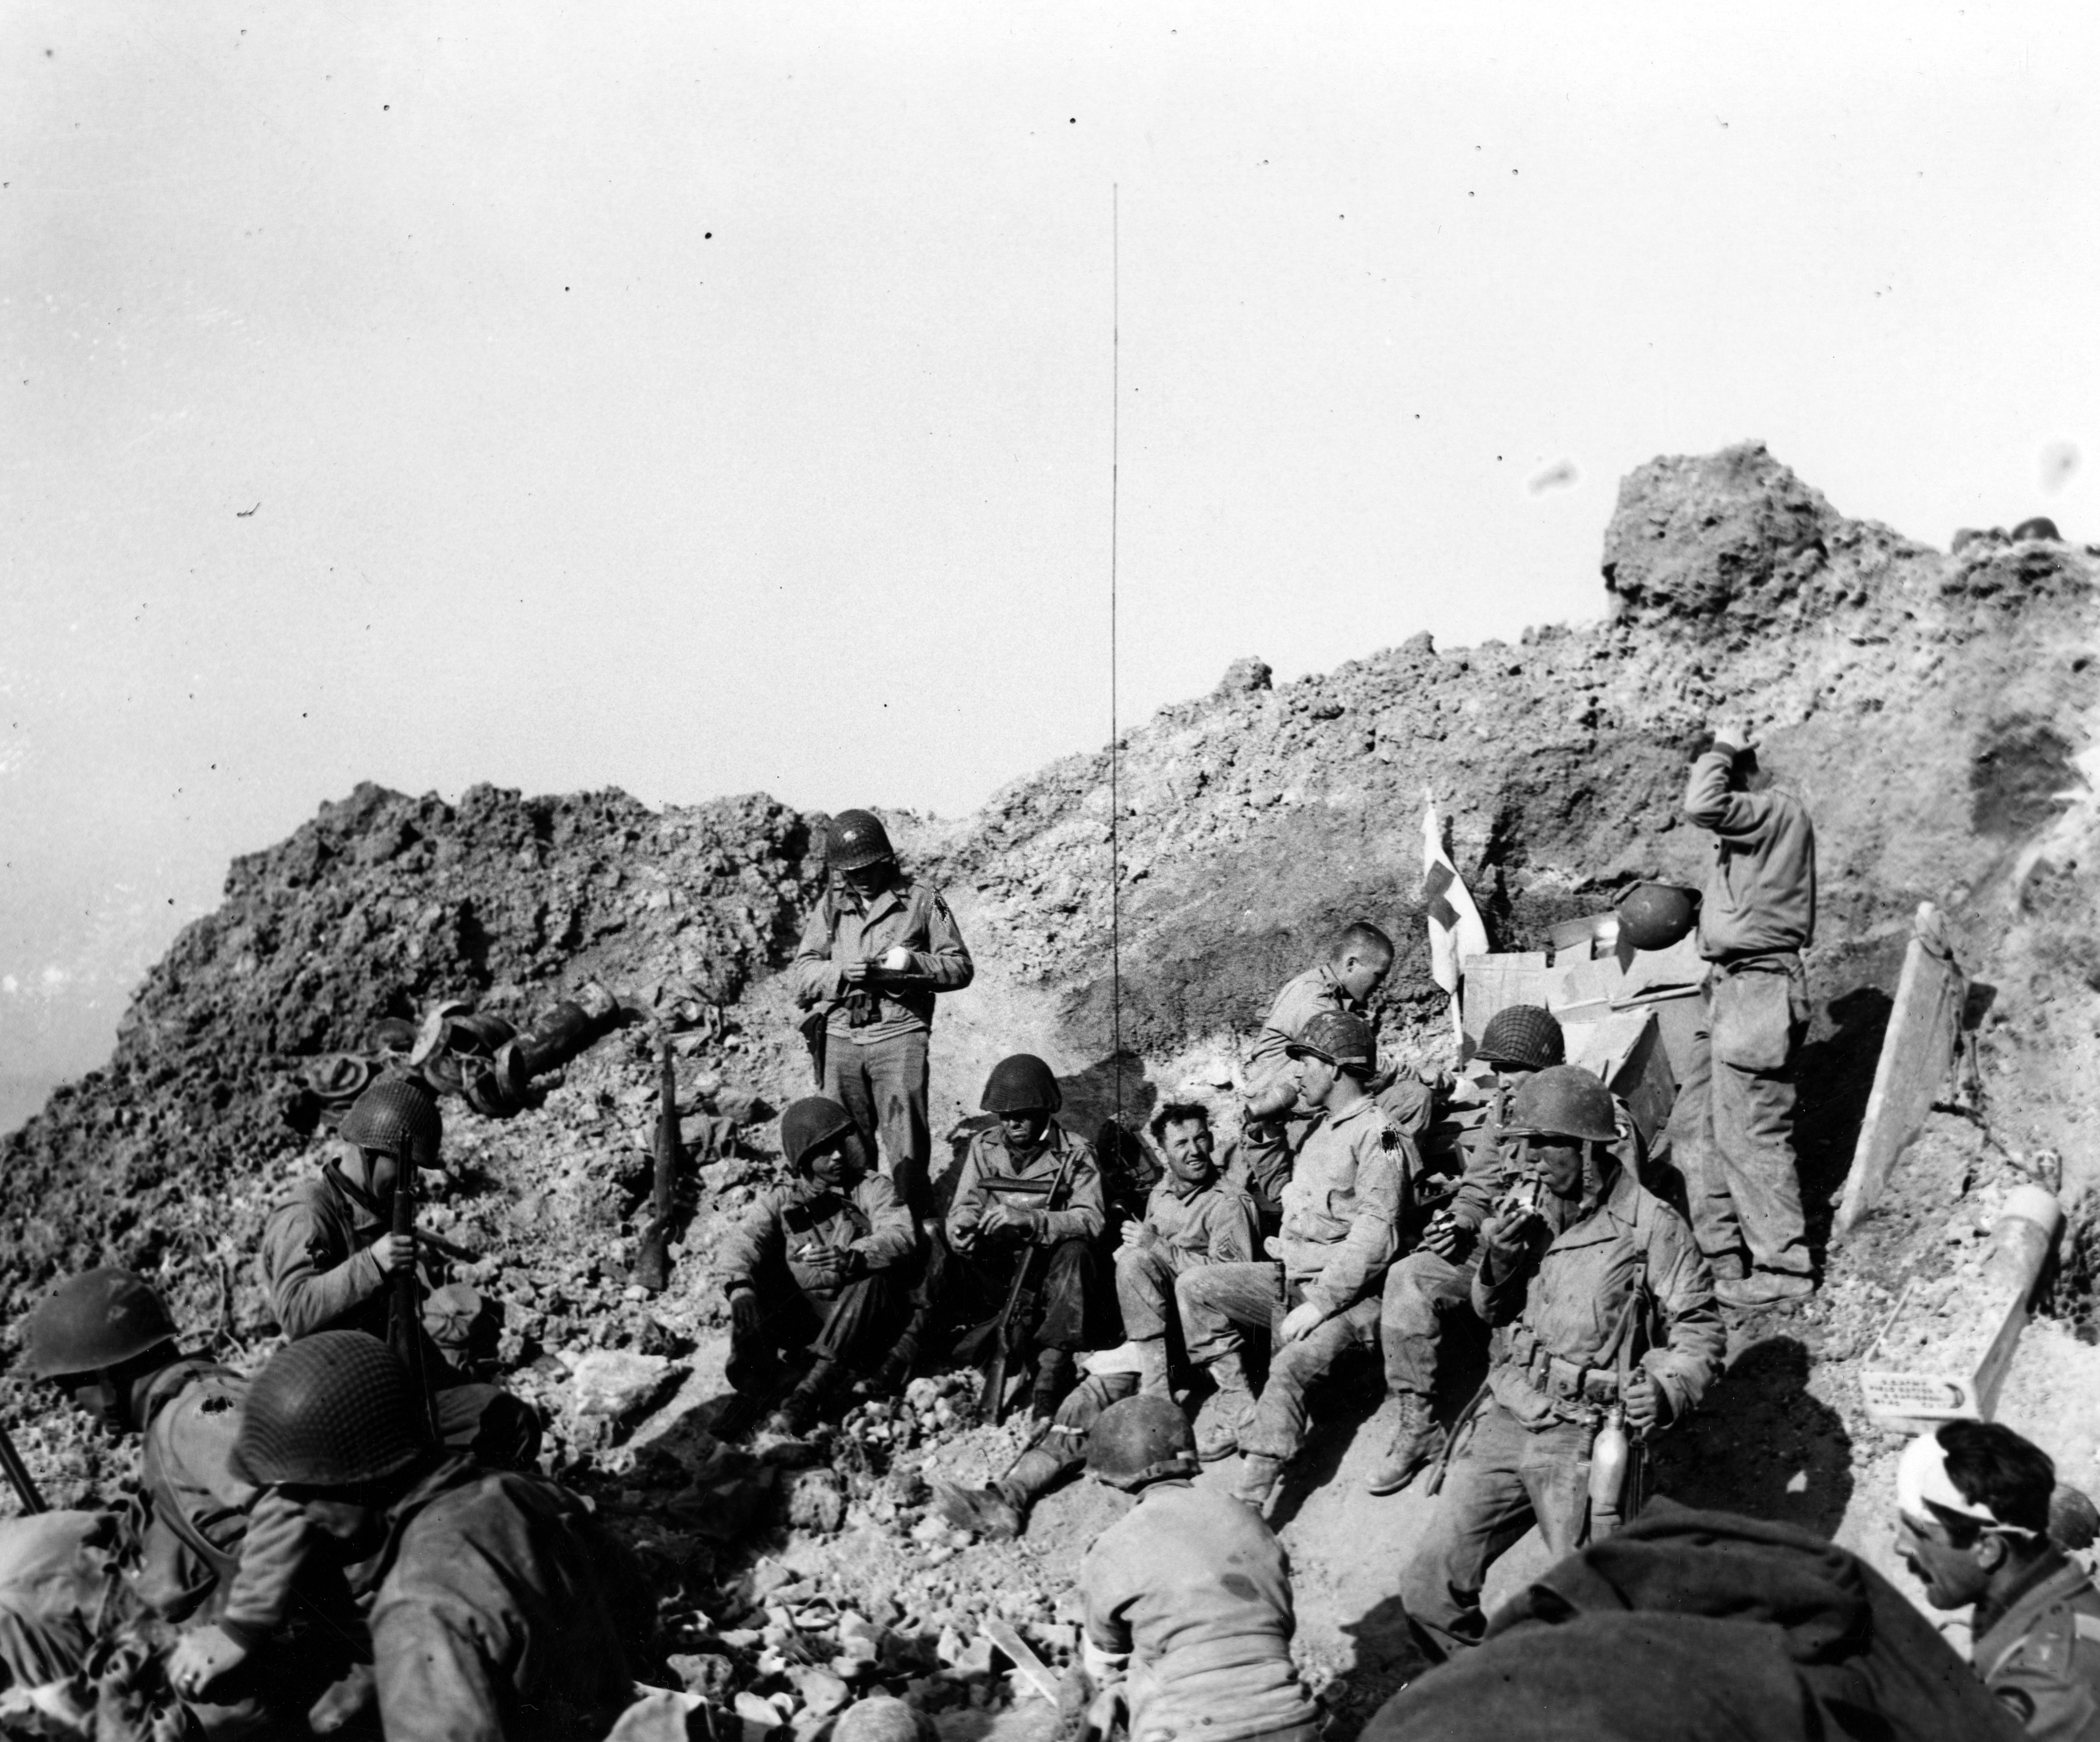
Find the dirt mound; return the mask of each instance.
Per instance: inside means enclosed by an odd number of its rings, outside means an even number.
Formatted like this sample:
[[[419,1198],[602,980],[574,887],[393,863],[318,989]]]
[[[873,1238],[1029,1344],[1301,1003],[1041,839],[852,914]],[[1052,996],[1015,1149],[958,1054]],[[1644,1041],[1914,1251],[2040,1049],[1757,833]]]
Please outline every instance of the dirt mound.
[[[1383,1011],[1388,1045],[1435,1058],[1449,1030],[1427,969],[1418,892],[1423,793],[1434,792],[1498,948],[1524,948],[1640,875],[1698,875],[1706,849],[1675,812],[1686,765],[1714,712],[1747,717],[1818,822],[1824,898],[1803,1091],[1802,1154],[1821,1227],[1851,1151],[1914,906],[1933,899],[1975,974],[1983,1110],[1952,1184],[1941,1150],[1899,1167],[1890,1213],[1833,1260],[1826,1294],[1798,1318],[1742,1327],[1728,1387],[1672,1466],[1691,1492],[1742,1495],[1869,1540],[1864,1493],[1879,1452],[1849,1375],[1873,1320],[1943,1232],[1932,1218],[2009,1156],[2062,1152],[2073,1192],[2091,1183],[2083,1091],[2100,1065],[2100,917],[2089,867],[2099,849],[2091,552],[2050,540],[1971,539],[1949,556],[1844,515],[1754,443],[1644,465],[1625,480],[1603,550],[1609,620],[1440,653],[1426,637],[1280,687],[1258,658],[1238,660],[1211,695],[1164,709],[1123,740],[1113,810],[1108,749],[1065,760],[999,792],[970,819],[890,817],[907,863],[946,884],[981,967],[977,985],[944,1003],[935,1049],[937,1124],[972,1112],[984,1069],[1003,1052],[1039,1051],[1065,1075],[1077,1124],[1171,1089],[1192,1062],[1235,1052],[1274,990],[1345,920],[1374,918],[1402,946]],[[555,1452],[635,1530],[699,1616],[683,1624],[695,1675],[779,1698],[821,1647],[936,1706],[995,1699],[968,1628],[1021,1585],[1057,1580],[1107,1502],[1087,1493],[1054,1499],[1024,1545],[996,1551],[922,1537],[907,1576],[897,1550],[922,1524],[925,1466],[980,1478],[1012,1444],[958,1433],[930,1393],[902,1418],[860,1418],[833,1447],[840,1484],[829,1499],[787,1467],[726,1453],[691,1422],[720,1383],[712,1241],[776,1165],[762,1119],[724,1134],[807,1083],[780,974],[818,884],[821,821],[757,796],[654,813],[617,792],[540,799],[478,787],[453,805],[364,787],[230,874],[223,908],[188,929],[141,990],[108,1065],[64,1088],[0,1149],[11,1190],[0,1226],[0,1311],[12,1320],[60,1272],[105,1260],[144,1269],[225,1349],[258,1355],[271,1327],[248,1258],[267,1207],[313,1159],[280,1105],[303,1069],[448,996],[520,1021],[593,975],[646,1013],[690,1000],[678,1081],[707,1150],[672,1292],[652,1300],[628,1288],[655,1092],[646,1025],[602,1041],[520,1118],[498,1123],[446,1102],[452,1180],[430,1219],[487,1255],[470,1273],[503,1308],[505,1368],[558,1412]],[[1307,1654],[1349,1711],[1370,1700],[1390,1666],[1386,1567],[1361,1545],[1403,1546],[1420,1502],[1366,1502],[1350,1485],[1383,1428],[1364,1419],[1374,1375],[1330,1389],[1317,1460],[1339,1479],[1291,1504],[1286,1532],[1303,1575]],[[633,1355],[642,1391],[687,1375],[633,1443],[572,1409],[580,1364],[607,1349]],[[8,1411],[59,1498],[107,1487],[109,1459],[19,1392]],[[710,1537],[664,1499],[687,1490],[789,1507],[762,1564]],[[1121,865],[1119,1003],[1111,969],[1110,831]],[[1012,1610],[1055,1654],[1064,1624],[1032,1600]],[[2012,1397],[2058,1394],[2016,1374]]]

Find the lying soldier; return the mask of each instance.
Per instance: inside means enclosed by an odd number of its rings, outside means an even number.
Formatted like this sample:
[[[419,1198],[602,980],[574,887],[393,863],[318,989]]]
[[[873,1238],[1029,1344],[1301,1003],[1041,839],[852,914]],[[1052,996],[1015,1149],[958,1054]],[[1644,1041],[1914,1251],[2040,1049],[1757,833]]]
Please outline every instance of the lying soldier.
[[[823,1405],[850,1376],[880,1361],[902,1321],[903,1297],[898,1282],[915,1249],[916,1230],[910,1212],[890,1178],[872,1170],[866,1138],[841,1103],[809,1096],[788,1106],[780,1119],[782,1150],[798,1182],[765,1192],[726,1243],[721,1259],[733,1321],[730,1383],[748,1396],[760,1391],[782,1356],[810,1358],[797,1385],[765,1424],[768,1431],[798,1435],[813,1424]]]

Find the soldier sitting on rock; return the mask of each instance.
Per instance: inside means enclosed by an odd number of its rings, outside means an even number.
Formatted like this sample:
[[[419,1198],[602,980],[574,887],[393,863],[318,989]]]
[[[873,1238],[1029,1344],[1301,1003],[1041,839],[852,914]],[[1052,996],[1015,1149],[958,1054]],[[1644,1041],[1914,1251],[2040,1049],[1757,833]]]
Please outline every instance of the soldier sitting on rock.
[[[1245,1193],[1216,1177],[1207,1114],[1193,1104],[1168,1103],[1154,1114],[1149,1129],[1167,1164],[1142,1220],[1126,1224],[1116,1259],[1117,1288],[1127,1338],[1124,1346],[1088,1358],[1088,1374],[1061,1403],[1048,1431],[998,1481],[973,1490],[937,1483],[936,1502],[944,1516],[960,1527],[997,1540],[1017,1536],[1039,1496],[1080,1468],[1094,1424],[1110,1405],[1139,1392],[1169,1399],[1167,1328],[1176,1316],[1175,1281],[1180,1273],[1207,1264],[1250,1262],[1260,1249],[1255,1206]]]
[[[286,1338],[295,1339],[329,1330],[355,1330],[386,1339],[411,1336],[421,1339],[424,1373],[435,1394],[439,1427],[448,1444],[472,1451],[485,1465],[529,1469],[537,1458],[541,1426],[532,1407],[493,1385],[467,1381],[443,1357],[421,1321],[404,1330],[396,1322],[395,1277],[418,1268],[417,1241],[391,1232],[395,1184],[404,1158],[426,1171],[438,1169],[443,1122],[434,1096],[410,1076],[390,1074],[378,1078],[361,1093],[338,1127],[340,1140],[317,1177],[300,1182],[289,1198],[273,1211],[264,1228],[261,1264],[273,1312]]]
[[[898,1282],[914,1249],[916,1230],[908,1208],[889,1178],[872,1170],[867,1140],[842,1104],[810,1096],[789,1105],[780,1119],[782,1150],[799,1180],[765,1193],[727,1241],[721,1260],[733,1319],[733,1352],[727,1376],[739,1392],[761,1390],[782,1352],[810,1352],[810,1364],[795,1388],[766,1423],[768,1431],[797,1434],[811,1426],[824,1403],[852,1374],[880,1359],[898,1326],[904,1302]]]
[[[95,1268],[63,1282],[29,1316],[25,1365],[115,1437],[140,1443],[139,1502],[125,1517],[129,1541],[118,1554],[134,1568],[126,1590],[162,1622],[200,1622],[177,1649],[168,1678],[205,1735],[251,1731],[266,1721],[294,1727],[321,1700],[343,1717],[368,1696],[368,1679],[352,1669],[364,1631],[339,1582],[307,1564],[309,1528],[298,1510],[234,1474],[229,1461],[248,1380],[202,1356],[183,1356],[166,1305],[143,1279],[119,1268]],[[12,1633],[60,1638],[64,1634],[15,1603]],[[28,1586],[46,1597],[64,1594],[70,1581],[45,1577]]]
[[[633,1695],[632,1655],[653,1625],[653,1599],[630,1559],[572,1493],[536,1474],[488,1471],[431,1441],[409,1372],[386,1345],[358,1331],[337,1331],[307,1337],[279,1349],[250,1383],[229,1462],[236,1475],[300,1507],[312,1530],[315,1552],[344,1568],[368,1616],[379,1716],[388,1742],[558,1742],[606,1735]]]
[[[1032,1408],[1039,1418],[1052,1416],[1073,1382],[1074,1352],[1092,1346],[1089,1308],[1098,1286],[1098,1245],[1105,1224],[1101,1180],[1091,1147],[1064,1129],[1054,1118],[1062,1097],[1054,1075],[1040,1057],[1021,1053],[999,1061],[990,1075],[980,1103],[998,1122],[975,1136],[959,1173],[946,1224],[958,1296],[973,1317],[990,1326],[1005,1305],[1017,1266],[1028,1263],[1033,1248],[1045,1248],[1026,1324],[1012,1326],[1015,1344],[1037,1351]]]

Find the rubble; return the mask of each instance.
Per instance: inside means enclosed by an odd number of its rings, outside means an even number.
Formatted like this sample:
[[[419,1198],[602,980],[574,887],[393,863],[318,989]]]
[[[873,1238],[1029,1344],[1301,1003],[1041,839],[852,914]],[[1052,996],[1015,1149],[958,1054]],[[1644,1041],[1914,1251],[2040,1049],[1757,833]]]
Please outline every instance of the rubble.
[[[1371,916],[1402,945],[1380,1013],[1388,1053],[1441,1063],[1449,1021],[1429,972],[1418,895],[1421,796],[1432,789],[1499,950],[1534,952],[1642,876],[1698,881],[1705,848],[1675,812],[1687,761],[1714,712],[1745,716],[1818,821],[1824,889],[1802,1082],[1804,1194],[1819,1250],[1854,1146],[1915,909],[1932,901],[1977,989],[1968,1002],[1979,1093],[1961,1113],[1932,1112],[1806,1308],[1744,1321],[1714,1410],[1659,1446],[1657,1462],[1683,1497],[1807,1520],[1877,1552],[1873,1492],[1888,1440],[1860,1406],[1860,1365],[1912,1275],[1955,1273],[1952,1242],[2046,1152],[2067,1158],[2067,1201],[2095,1183],[2087,1091],[2100,1064],[2100,806],[2082,769],[2100,698],[2091,641],[2092,552],[2061,540],[1972,538],[1951,555],[1848,518],[1757,444],[1642,466],[1625,482],[1603,553],[1608,620],[1444,650],[1421,635],[1329,672],[1282,682],[1257,659],[1125,734],[1112,801],[1107,748],[1056,762],[955,822],[886,813],[907,866],[946,887],[981,967],[977,984],[944,1005],[933,1047],[938,1134],[973,1112],[984,1068],[1023,1038],[1065,1073],[1067,1121],[1088,1133],[1126,1092],[1152,1099],[1193,1078],[1220,1107],[1266,1000],[1339,922]],[[263,1216],[318,1153],[281,1115],[286,1094],[339,1095],[354,1056],[455,998],[514,1028],[595,979],[638,1017],[532,1087],[538,1103],[502,1120],[445,1101],[447,1177],[426,1197],[428,1225],[483,1255],[457,1272],[499,1318],[489,1369],[549,1413],[549,1463],[603,1510],[664,1590],[677,1676],[752,1737],[814,1731],[879,1690],[925,1713],[981,1713],[1012,1698],[1011,1679],[979,1652],[986,1616],[1004,1616],[1054,1670],[1077,1643],[1057,1603],[1082,1548],[1123,1501],[1085,1484],[1048,1496],[1017,1541],[968,1543],[929,1509],[929,1480],[981,1484],[1012,1464],[1022,1429],[969,1427],[970,1375],[936,1375],[783,1446],[717,1439],[725,1307],[708,1263],[722,1232],[779,1173],[767,1120],[809,1084],[782,973],[819,886],[821,821],[757,794],[654,812],[618,792],[537,798],[479,786],[451,804],[365,786],[230,873],[222,908],[187,929],[141,987],[112,1055],[0,1144],[0,1311],[11,1322],[62,1272],[112,1261],[147,1272],[198,1345],[254,1363],[275,1334],[251,1260]],[[1348,1462],[1380,1429],[1343,1383],[1317,1402],[1340,1473],[1284,1519],[1299,1580],[1300,1654],[1344,1735],[1382,1692],[1374,1583],[1420,1503],[1408,1495],[1366,1509]],[[2045,1421],[2073,1462],[2090,1462],[2100,1426],[2029,1361],[2080,1362],[2100,1272],[2089,1206],[2071,1230],[2080,1261],[2005,1378],[2008,1419]],[[682,1131],[695,1163],[674,1218],[671,1287],[641,1298],[629,1274],[647,1217],[657,1038],[672,1042]],[[116,1493],[124,1471],[110,1448],[7,1380],[0,1412],[55,1505]],[[1110,1003],[1110,822],[1122,862],[1119,1025]]]

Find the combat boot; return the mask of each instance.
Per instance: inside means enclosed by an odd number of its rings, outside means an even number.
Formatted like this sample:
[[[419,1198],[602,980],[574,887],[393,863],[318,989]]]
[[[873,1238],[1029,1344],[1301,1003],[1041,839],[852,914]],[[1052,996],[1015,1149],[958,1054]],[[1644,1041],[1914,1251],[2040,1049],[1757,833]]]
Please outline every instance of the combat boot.
[[[1239,1435],[1252,1425],[1256,1403],[1247,1383],[1240,1354],[1234,1351],[1218,1356],[1208,1364],[1208,1372],[1216,1390],[1201,1410],[1196,1426],[1197,1453],[1201,1462],[1211,1462],[1231,1456],[1239,1450]]]
[[[764,1423],[764,1432],[792,1437],[800,1436],[814,1424],[823,1405],[842,1377],[837,1361],[821,1356],[816,1360],[799,1383]]]
[[[1251,1507],[1259,1514],[1263,1511],[1284,1470],[1283,1461],[1251,1451],[1243,1455],[1241,1471],[1232,1491],[1233,1497]]]
[[[1743,1278],[1718,1281],[1714,1291],[1721,1303],[1740,1309],[1754,1309],[1805,1299],[1815,1293],[1815,1281],[1808,1274],[1756,1269]]]
[[[1136,1352],[1139,1394],[1171,1400],[1166,1342],[1160,1338],[1136,1341],[1132,1346]]]
[[[1053,1418],[1066,1392],[1071,1388],[1074,1371],[1074,1357],[1068,1349],[1045,1347],[1039,1352],[1030,1406],[1031,1413],[1037,1420],[1047,1421]]]
[[[1417,1393],[1402,1392],[1399,1398],[1399,1414],[1392,1440],[1383,1461],[1365,1483],[1368,1493],[1381,1496],[1396,1493],[1407,1486],[1417,1473],[1440,1453],[1446,1435],[1445,1429],[1433,1418],[1428,1400]]]

